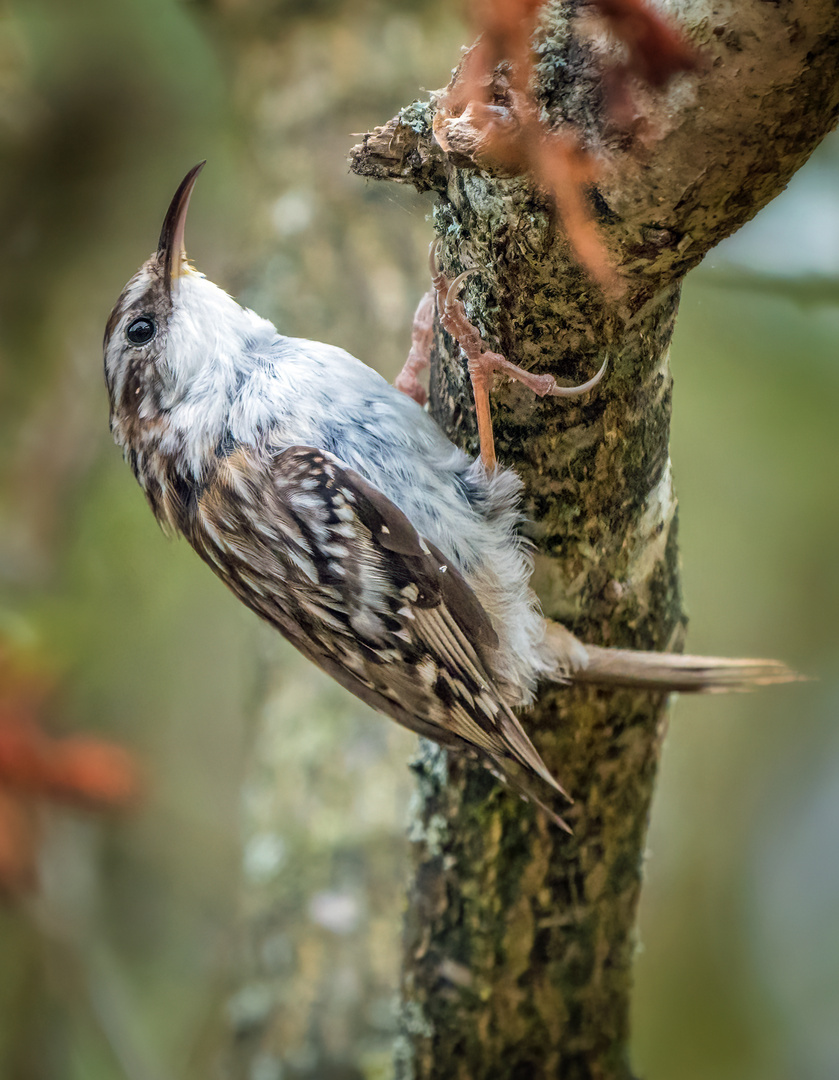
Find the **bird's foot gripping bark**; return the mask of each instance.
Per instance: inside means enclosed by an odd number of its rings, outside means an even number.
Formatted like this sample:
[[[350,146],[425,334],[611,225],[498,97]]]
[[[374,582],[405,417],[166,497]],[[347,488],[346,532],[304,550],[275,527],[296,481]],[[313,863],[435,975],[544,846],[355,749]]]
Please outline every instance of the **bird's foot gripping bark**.
[[[520,382],[538,396],[579,396],[591,390],[600,382],[608,363],[608,357],[596,375],[583,384],[571,387],[559,386],[552,375],[531,373],[512,363],[501,354],[487,349],[478,329],[469,319],[459,294],[463,283],[477,268],[467,270],[450,280],[439,268],[439,252],[441,243],[438,239],[430,246],[429,259],[432,287],[422,298],[414,314],[411,348],[405,363],[395,382],[394,386],[424,406],[428,395],[417,376],[429,366],[435,304],[442,326],[457,342],[466,358],[473,391],[482,457],[485,467],[492,468],[496,461],[489,403],[489,394],[492,376],[499,371]]]
[[[396,382],[397,387],[424,403],[424,392],[415,379],[419,370],[415,348],[422,341],[427,349],[423,366],[428,365],[428,352],[431,348],[430,317],[433,312],[432,297],[436,297],[437,314],[447,334],[456,340],[468,366],[475,403],[478,436],[481,441],[481,459],[488,470],[496,466],[496,451],[489,408],[489,393],[492,377],[498,371],[516,380],[541,397],[577,397],[595,388],[606,371],[608,356],[595,376],[577,387],[559,387],[553,375],[534,375],[510,361],[504,356],[487,348],[479,330],[470,319],[459,295],[464,281],[478,268],[463,271],[450,281],[439,265],[440,240],[435,240],[429,251],[432,291],[423,297],[414,317],[414,333],[407,362]],[[422,392],[422,399],[413,391],[415,386]]]
[[[431,288],[421,299],[415,312],[413,321],[411,347],[404,365],[394,383],[395,387],[424,406],[427,400],[427,392],[418,379],[418,375],[429,366],[435,306],[435,292]]]

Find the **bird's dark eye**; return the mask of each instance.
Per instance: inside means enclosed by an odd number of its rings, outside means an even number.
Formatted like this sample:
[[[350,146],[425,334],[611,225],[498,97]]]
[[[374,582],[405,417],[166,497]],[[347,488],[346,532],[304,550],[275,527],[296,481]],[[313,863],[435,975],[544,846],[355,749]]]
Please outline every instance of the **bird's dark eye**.
[[[126,331],[126,337],[131,344],[138,345],[143,345],[149,342],[154,336],[156,332],[156,326],[153,319],[146,316],[142,316],[132,321],[129,325]]]

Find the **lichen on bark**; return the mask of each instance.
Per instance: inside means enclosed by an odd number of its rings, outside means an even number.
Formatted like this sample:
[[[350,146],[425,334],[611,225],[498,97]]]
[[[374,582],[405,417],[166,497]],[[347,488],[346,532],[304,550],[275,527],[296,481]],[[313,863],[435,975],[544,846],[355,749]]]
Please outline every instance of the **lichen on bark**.
[[[535,400],[518,386],[497,386],[492,402],[498,454],[524,480],[527,532],[537,546],[534,581],[546,614],[565,622],[586,641],[644,648],[680,647],[685,623],[678,578],[677,515],[668,448],[672,387],[668,351],[684,272],[778,192],[834,123],[839,99],[835,78],[839,24],[835,3],[739,4],[725,9],[685,0],[669,9],[703,51],[700,72],[680,77],[663,93],[637,89],[638,120],[631,134],[611,126],[600,76],[614,44],[575,17],[584,5],[548,3],[537,37],[536,94],[552,128],[573,127],[598,158],[598,177],[588,197],[606,248],[626,283],[621,301],[609,304],[577,264],[551,203],[524,177],[509,177],[447,155],[431,134],[436,98],[412,105],[353,150],[355,172],[436,190],[435,224],[447,273],[478,266],[463,288],[468,310],[489,344],[516,362],[576,382],[588,378],[609,354],[609,374],[592,394],[579,401]],[[547,763],[577,800],[567,815],[575,833],[568,838],[478,770],[427,745],[414,765],[420,783],[414,824],[414,876],[406,921],[403,979],[403,1026],[396,1057],[399,1079],[630,1078],[627,1050],[631,962],[647,820],[667,713],[662,695],[549,687],[525,721]],[[431,370],[430,410],[455,442],[476,451],[469,384],[456,348],[438,328]]]

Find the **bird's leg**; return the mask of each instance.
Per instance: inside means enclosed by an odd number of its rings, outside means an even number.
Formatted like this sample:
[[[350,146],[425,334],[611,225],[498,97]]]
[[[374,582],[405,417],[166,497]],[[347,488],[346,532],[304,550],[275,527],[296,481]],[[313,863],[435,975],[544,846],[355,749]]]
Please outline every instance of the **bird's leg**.
[[[466,270],[451,281],[440,271],[438,259],[440,243],[439,239],[432,244],[430,251],[430,266],[438,313],[444,329],[457,341],[465,358],[472,383],[482,460],[488,470],[496,465],[489,399],[492,375],[499,370],[523,384],[539,396],[579,396],[594,388],[602,378],[608,362],[608,356],[598,373],[585,383],[571,387],[559,386],[550,374],[535,375],[510,362],[502,355],[487,349],[477,328],[469,319],[459,293],[464,280],[477,269]]]
[[[411,397],[421,405],[425,405],[428,393],[418,380],[418,375],[429,366],[435,306],[435,292],[431,288],[421,299],[415,312],[413,321],[411,347],[403,368],[395,379],[394,387]]]

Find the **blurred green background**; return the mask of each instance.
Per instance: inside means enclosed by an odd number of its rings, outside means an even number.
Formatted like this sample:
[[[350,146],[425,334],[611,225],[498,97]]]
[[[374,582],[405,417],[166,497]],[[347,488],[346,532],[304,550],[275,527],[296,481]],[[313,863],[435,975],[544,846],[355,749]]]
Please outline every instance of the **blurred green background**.
[[[56,730],[97,732],[132,748],[146,767],[147,796],[140,812],[116,821],[51,810],[45,821],[41,891],[25,902],[0,908],[0,1077],[12,1080],[98,1080],[207,1077],[228,1021],[245,1031],[265,1007],[256,984],[230,997],[238,957],[234,923],[240,879],[264,923],[258,942],[264,994],[284,1000],[274,1056],[253,1079],[387,1077],[397,979],[412,738],[343,693],[250,617],[186,548],[163,539],[108,434],[100,349],[104,321],[123,284],[153,248],[169,196],[192,163],[209,158],[189,215],[188,246],[200,269],[289,332],[342,345],[393,377],[407,352],[411,313],[426,284],[429,201],[401,188],[368,184],[348,174],[345,157],[354,140],[421,92],[444,85],[469,32],[442,0],[293,3],[279,0],[80,0],[22,0],[0,6],[0,552],[0,626],[62,674],[50,717]],[[818,681],[751,695],[675,703],[653,818],[640,932],[634,1023],[636,1068],[644,1077],[689,1080],[834,1080],[839,1073],[839,617],[837,421],[839,400],[839,140],[831,138],[779,199],[688,280],[673,352],[676,386],[673,438],[691,651],[781,656]],[[249,733],[277,748],[275,761],[240,791]]]

